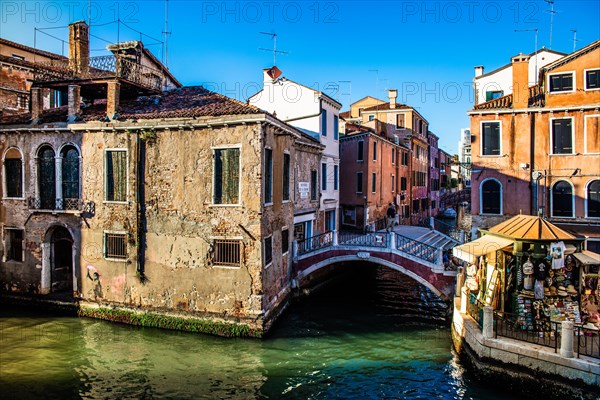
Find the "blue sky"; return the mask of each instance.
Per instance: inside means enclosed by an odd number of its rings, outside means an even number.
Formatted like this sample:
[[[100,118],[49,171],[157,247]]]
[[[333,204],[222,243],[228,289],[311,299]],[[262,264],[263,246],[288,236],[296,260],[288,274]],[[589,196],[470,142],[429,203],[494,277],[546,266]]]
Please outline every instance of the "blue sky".
[[[273,55],[258,48],[272,48],[272,39],[258,32],[275,32],[278,36],[277,48],[289,53],[278,56],[277,65],[288,78],[323,91],[340,101],[346,110],[350,103],[370,94],[386,99],[388,87],[398,89],[400,101],[417,108],[430,122],[430,129],[440,137],[440,146],[448,152],[455,153],[460,130],[470,124],[466,112],[473,104],[471,84],[474,65],[485,65],[486,72],[508,63],[512,54],[534,52],[535,36],[534,29],[538,29],[538,47],[550,47],[550,5],[543,0],[517,1],[250,1],[229,2],[216,1],[169,0],[169,67],[182,83],[189,85],[200,84],[229,96],[244,100],[258,90],[262,81],[262,69],[273,65]],[[61,53],[64,44],[45,33],[67,40],[67,23],[88,18],[88,3],[92,19],[92,55],[102,55],[107,41],[139,39],[141,35],[126,26],[145,33],[143,40],[160,59],[163,55],[162,44],[151,44],[163,39],[165,8],[165,0],[127,1],[16,1],[4,0],[0,3],[1,11],[0,37],[30,45],[43,49]],[[600,38],[600,0],[555,0],[552,49],[564,52],[573,51],[573,28],[577,31],[576,49]],[[112,24],[118,18],[128,26]],[[52,29],[34,32],[35,27]]]

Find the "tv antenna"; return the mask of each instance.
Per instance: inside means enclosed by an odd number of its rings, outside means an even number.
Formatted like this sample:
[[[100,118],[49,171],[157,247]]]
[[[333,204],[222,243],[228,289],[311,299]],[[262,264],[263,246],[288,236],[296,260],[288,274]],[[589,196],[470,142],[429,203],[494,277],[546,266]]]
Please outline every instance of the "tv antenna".
[[[273,49],[261,48],[259,48],[259,50],[272,52],[273,54],[274,62],[273,60],[273,65],[276,66],[276,60],[277,54],[289,54],[288,52],[284,51],[277,50],[277,33],[259,32],[261,34],[270,36],[273,40]]]
[[[571,32],[573,32],[573,52],[575,52],[576,48],[576,44],[578,41],[578,39],[576,37],[577,30],[576,29],[572,29]]]
[[[537,50],[538,44],[538,30],[539,29],[536,28],[532,29],[515,29],[514,32],[535,32],[535,45],[534,52],[538,51]],[[535,84],[539,83],[538,82],[538,58],[536,53],[535,58]]]
[[[554,0],[543,0],[551,6],[551,9],[546,11],[551,14],[550,15],[550,38],[549,49],[552,49],[552,42],[553,24],[553,20],[554,14],[558,13],[558,12],[554,10]]]
[[[163,57],[164,59],[164,63],[168,70],[168,38],[171,33],[168,28],[168,0],[165,0],[165,29],[163,33],[165,37],[163,45],[164,47]]]

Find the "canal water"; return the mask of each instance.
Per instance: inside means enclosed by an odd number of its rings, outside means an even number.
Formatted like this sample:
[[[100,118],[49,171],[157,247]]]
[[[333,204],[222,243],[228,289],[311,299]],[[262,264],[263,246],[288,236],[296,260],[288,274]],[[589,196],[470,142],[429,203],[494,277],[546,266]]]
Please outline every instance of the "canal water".
[[[511,396],[473,380],[452,350],[449,327],[441,322],[448,309],[431,292],[395,271],[363,264],[348,267],[345,274],[324,289],[288,309],[266,339],[227,339],[202,335],[135,327],[70,316],[50,315],[46,312],[2,307],[0,311],[0,396],[5,399],[33,398],[56,399],[163,399],[168,398],[197,399],[505,399]],[[425,318],[429,309],[433,310],[434,319]]]

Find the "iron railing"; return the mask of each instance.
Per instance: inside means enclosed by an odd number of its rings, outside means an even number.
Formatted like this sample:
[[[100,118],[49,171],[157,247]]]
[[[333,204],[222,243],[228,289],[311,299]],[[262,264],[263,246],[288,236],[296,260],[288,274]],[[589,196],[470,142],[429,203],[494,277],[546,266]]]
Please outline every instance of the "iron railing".
[[[125,80],[150,89],[160,91],[162,87],[162,80],[160,71],[154,69],[129,58],[122,56],[108,55],[108,56],[89,57],[89,64],[87,68],[78,67],[67,59],[43,61],[37,62],[35,67],[34,78],[34,82],[54,82],[76,80],[101,79],[110,78],[120,78]]]
[[[477,299],[477,295],[470,292],[467,304],[467,314],[473,318],[478,324],[481,329],[483,325],[483,310],[485,305],[481,301]]]
[[[329,231],[322,234],[305,239],[297,241],[298,247],[298,254],[301,255],[324,248],[333,246],[333,231]]]
[[[395,232],[396,238],[396,250],[406,253],[434,264],[437,262],[438,255],[439,249],[421,242],[415,240],[401,235]]]
[[[346,231],[338,233],[338,245],[346,245],[364,247],[372,247],[387,248],[389,243],[389,234],[385,232],[376,232],[363,234],[361,233]]]
[[[578,359],[581,355],[597,359],[600,359],[600,334],[598,330],[594,330],[582,327],[575,327],[574,333],[575,337],[576,351]]]
[[[499,336],[548,347],[553,348],[557,353],[560,345],[560,339],[559,324],[555,322],[551,322],[546,328],[532,331],[525,328],[521,323],[518,315],[504,312],[494,312],[495,337]]]
[[[212,265],[239,267],[241,260],[241,252],[242,240],[215,239],[213,243],[212,254]]]
[[[444,234],[455,240],[462,245],[466,241],[468,234],[463,230],[451,225],[441,221],[434,217],[434,228],[435,230]]]
[[[387,228],[387,218],[379,218],[381,219],[376,219],[374,222],[374,230],[377,231],[383,230]]]
[[[51,200],[32,197],[28,197],[28,206],[30,210],[42,211],[74,211],[85,212],[93,214],[95,213],[95,202],[86,202],[82,199],[76,198],[54,199]]]

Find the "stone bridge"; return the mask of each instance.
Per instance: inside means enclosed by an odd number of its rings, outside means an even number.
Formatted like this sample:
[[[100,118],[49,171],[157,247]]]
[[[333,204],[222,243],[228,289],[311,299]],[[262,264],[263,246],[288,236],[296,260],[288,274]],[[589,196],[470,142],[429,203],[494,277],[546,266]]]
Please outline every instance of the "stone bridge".
[[[443,263],[443,246],[432,246],[414,239],[403,236],[395,232],[378,232],[366,233],[342,232],[329,232],[294,243],[294,275],[299,288],[305,286],[312,274],[326,267],[339,263],[355,261],[360,261],[385,266],[401,272],[428,288],[445,301],[452,299],[455,289],[455,283],[456,271],[445,271]]]

